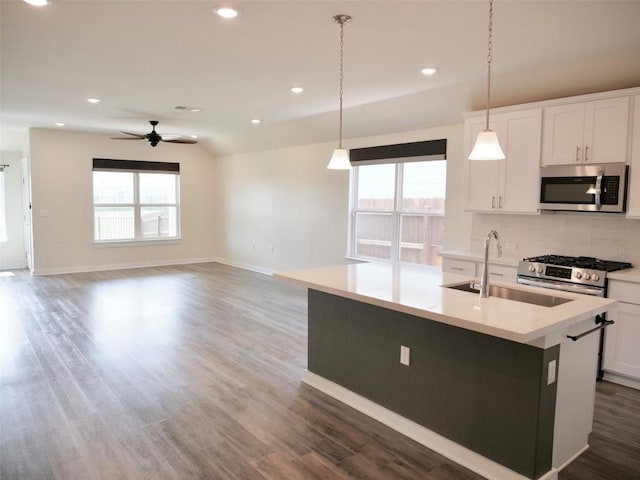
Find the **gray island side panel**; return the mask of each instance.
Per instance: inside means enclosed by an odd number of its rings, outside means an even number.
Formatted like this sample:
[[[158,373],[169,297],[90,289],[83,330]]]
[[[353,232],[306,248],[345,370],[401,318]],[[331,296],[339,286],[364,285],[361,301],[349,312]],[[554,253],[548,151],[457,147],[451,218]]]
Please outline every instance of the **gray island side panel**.
[[[553,360],[559,361],[559,346],[543,349],[510,341],[310,289],[309,294],[308,366],[309,370],[373,401],[529,478],[538,478],[551,469],[556,391],[556,383],[546,384],[548,363]],[[400,365],[400,345],[411,347],[411,366]]]

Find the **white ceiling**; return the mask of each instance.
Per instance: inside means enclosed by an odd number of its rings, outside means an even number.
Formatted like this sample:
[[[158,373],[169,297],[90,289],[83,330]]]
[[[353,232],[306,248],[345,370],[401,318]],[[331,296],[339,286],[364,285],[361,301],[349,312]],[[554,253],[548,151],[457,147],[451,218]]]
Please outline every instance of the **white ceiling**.
[[[222,20],[211,11],[223,2],[197,1],[56,0],[41,9],[17,0],[0,0],[0,149],[20,149],[28,127],[56,128],[54,122],[65,122],[65,129],[104,132],[105,136],[117,135],[120,130],[148,133],[148,119],[160,120],[159,133],[199,134],[201,143],[215,155],[337,140],[338,72],[338,25],[331,20],[334,14],[350,14],[354,20],[345,26],[345,138],[381,134],[460,122],[462,112],[484,108],[487,13],[487,1],[336,1],[312,0],[284,1],[228,1],[241,11],[235,20]],[[534,1],[496,0],[494,6],[494,63],[491,105],[499,106],[640,85],[640,0],[614,1]],[[439,69],[434,77],[424,77],[418,70],[431,64]],[[174,110],[177,105],[203,108],[197,113]],[[302,85],[306,90],[297,96],[288,91],[291,85]],[[102,98],[98,105],[87,104],[86,97]],[[259,126],[249,123],[255,116],[263,121]]]

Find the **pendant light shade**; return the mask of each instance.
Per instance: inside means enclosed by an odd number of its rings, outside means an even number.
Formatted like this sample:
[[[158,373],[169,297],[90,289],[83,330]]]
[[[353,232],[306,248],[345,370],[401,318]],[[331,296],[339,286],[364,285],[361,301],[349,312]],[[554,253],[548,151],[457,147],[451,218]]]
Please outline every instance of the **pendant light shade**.
[[[342,147],[343,104],[343,58],[344,36],[344,25],[351,20],[351,16],[342,14],[333,16],[333,20],[340,25],[340,44],[339,67],[339,84],[340,88],[339,93],[339,144],[337,149],[334,149],[333,154],[329,163],[326,169],[341,170],[350,170],[351,166],[349,158],[349,152]]]
[[[500,160],[506,158],[499,143],[496,132],[492,130],[485,130],[479,133],[474,146],[469,157],[470,160]]]
[[[345,149],[340,148],[338,149],[334,149],[331,159],[328,165],[327,164],[327,169],[340,170],[347,170],[351,169],[351,166],[349,158],[349,152]]]
[[[469,160],[501,160],[506,158],[500,145],[495,131],[491,130],[489,121],[490,117],[491,70],[492,63],[493,33],[493,27],[492,23],[493,17],[493,0],[489,0],[488,46],[487,65],[487,81],[486,104],[486,123],[485,130],[479,133],[474,146],[469,156]]]

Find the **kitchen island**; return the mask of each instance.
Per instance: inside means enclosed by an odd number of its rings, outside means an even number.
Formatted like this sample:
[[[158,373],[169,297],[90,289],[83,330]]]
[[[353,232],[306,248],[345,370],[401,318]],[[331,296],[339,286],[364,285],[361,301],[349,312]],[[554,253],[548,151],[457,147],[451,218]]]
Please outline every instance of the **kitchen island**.
[[[276,274],[276,278],[303,285],[309,289],[308,369],[304,382],[348,404],[489,479],[553,479],[561,469],[588,448],[588,437],[592,425],[597,347],[597,335],[586,335],[575,342],[567,338],[595,328],[595,316],[613,308],[616,301],[581,295],[552,293],[570,300],[552,308],[493,297],[481,299],[475,294],[442,286],[468,283],[472,279],[434,269],[375,263],[364,263]],[[509,286],[524,291],[541,291],[531,287]]]

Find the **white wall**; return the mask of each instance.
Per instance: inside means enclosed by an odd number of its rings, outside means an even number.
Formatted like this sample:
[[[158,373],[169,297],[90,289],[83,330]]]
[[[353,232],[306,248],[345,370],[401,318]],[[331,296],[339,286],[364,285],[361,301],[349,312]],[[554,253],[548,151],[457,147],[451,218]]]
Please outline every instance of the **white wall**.
[[[217,243],[220,261],[265,272],[306,268],[344,263],[347,250],[349,174],[343,171],[330,171],[325,168],[335,144],[324,143],[216,158],[216,215],[220,225]],[[470,233],[470,215],[462,212],[462,166],[463,124],[445,127],[349,140],[345,147],[354,148],[444,138],[448,139],[448,170],[445,233],[445,245],[448,250],[469,249]]]
[[[472,251],[481,252],[484,238],[490,229],[496,229],[500,236],[503,248],[507,242],[517,244],[515,249],[503,249],[503,255],[508,258],[516,259],[545,254],[561,254],[575,256],[587,256],[610,260],[627,261],[640,266],[640,220],[626,219],[623,214],[572,212],[557,212],[538,215],[519,216],[515,215],[474,214],[472,225]]]
[[[161,144],[154,149],[142,141],[110,141],[109,135],[46,129],[30,129],[30,149],[33,213],[33,246],[34,274],[43,274],[194,262],[212,260],[215,256],[215,221],[213,213],[214,158],[198,145]],[[92,161],[93,157],[136,160],[179,162],[181,170],[181,240],[175,242],[138,245],[110,246],[93,244]]]
[[[0,151],[0,164],[9,165],[4,171],[7,233],[7,242],[0,242],[0,270],[9,269],[26,268],[23,222],[22,190],[21,159],[23,155],[19,152]]]

